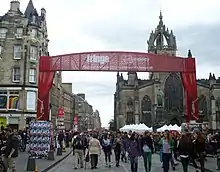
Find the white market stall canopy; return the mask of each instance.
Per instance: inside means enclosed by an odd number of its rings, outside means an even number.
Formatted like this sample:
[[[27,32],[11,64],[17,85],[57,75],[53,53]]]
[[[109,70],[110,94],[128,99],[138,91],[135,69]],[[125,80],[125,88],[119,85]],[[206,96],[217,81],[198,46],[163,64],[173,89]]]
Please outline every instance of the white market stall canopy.
[[[146,124],[140,123],[142,124],[138,124],[126,125],[124,127],[120,128],[120,131],[125,132],[130,132],[128,131],[137,132],[142,132],[149,131],[153,131],[152,127],[150,128],[145,125]]]
[[[157,129],[157,132],[164,132],[166,130],[172,131],[176,131],[180,132],[181,131],[181,127],[179,127],[179,126],[175,124],[176,125],[168,125],[170,126],[165,125],[162,127]]]

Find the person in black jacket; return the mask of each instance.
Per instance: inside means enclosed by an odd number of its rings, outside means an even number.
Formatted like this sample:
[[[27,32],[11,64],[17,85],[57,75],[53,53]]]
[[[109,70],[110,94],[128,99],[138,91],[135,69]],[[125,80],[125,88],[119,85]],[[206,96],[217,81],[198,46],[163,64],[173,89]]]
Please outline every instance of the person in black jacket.
[[[182,137],[179,142],[179,152],[180,156],[183,169],[184,172],[188,172],[188,167],[190,159],[190,157],[192,150],[193,145],[192,144],[190,136],[187,134],[183,134]]]
[[[78,168],[78,164],[80,164],[80,168],[83,168],[84,156],[84,149],[85,147],[83,137],[78,134],[74,140],[73,141],[73,147],[74,163],[74,168],[76,169]]]
[[[151,137],[150,138],[150,134],[147,130],[144,134],[143,138],[141,140],[141,149],[144,161],[145,171],[150,172],[151,170],[152,159],[152,155],[154,151],[153,150],[153,141]]]

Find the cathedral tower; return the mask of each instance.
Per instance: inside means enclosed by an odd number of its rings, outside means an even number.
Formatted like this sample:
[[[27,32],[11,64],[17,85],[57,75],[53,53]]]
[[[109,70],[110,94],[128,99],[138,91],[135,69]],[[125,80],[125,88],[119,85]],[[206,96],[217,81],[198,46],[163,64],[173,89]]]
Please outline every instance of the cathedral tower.
[[[179,73],[165,72],[153,72],[149,74],[150,78],[151,79],[155,81],[154,90],[154,104],[155,104],[157,108],[156,107],[157,110],[161,109],[165,111],[162,113],[163,118],[167,118],[166,114],[168,114],[175,118],[180,115],[176,114],[182,113],[183,99],[183,93],[182,84]],[[176,56],[177,47],[176,38],[172,30],[169,30],[165,25],[163,21],[163,18],[162,13],[160,10],[159,23],[155,29],[155,30],[151,32],[149,39],[147,42],[148,44],[148,52],[150,53],[162,55]],[[175,100],[178,96],[179,101]],[[161,98],[163,99],[161,102]],[[157,98],[160,97],[160,99]]]

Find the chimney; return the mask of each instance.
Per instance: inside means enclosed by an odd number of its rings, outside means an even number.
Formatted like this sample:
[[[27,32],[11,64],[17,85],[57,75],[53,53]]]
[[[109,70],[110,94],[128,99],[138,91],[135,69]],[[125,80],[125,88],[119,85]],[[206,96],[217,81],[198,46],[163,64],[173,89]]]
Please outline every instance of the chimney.
[[[13,0],[12,2],[11,0],[10,11],[19,11],[20,9],[20,2],[17,0]]]

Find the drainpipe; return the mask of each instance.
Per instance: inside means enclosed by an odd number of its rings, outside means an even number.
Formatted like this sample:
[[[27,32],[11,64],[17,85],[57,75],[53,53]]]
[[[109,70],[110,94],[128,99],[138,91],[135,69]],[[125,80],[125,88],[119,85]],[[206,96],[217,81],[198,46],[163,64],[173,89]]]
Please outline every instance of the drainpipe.
[[[27,61],[28,51],[27,53],[28,49],[28,46],[26,38],[24,39],[23,52],[24,63],[23,70],[24,68],[23,73],[23,82],[22,86],[24,87],[22,87],[23,99],[23,108],[20,120],[21,120],[20,123],[20,124],[24,126],[21,127],[25,127],[26,125],[25,118],[26,104],[24,102],[26,102],[26,95],[25,91],[26,91],[25,89],[26,85],[27,65]]]

